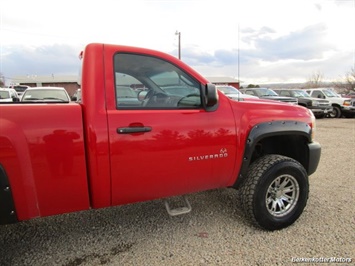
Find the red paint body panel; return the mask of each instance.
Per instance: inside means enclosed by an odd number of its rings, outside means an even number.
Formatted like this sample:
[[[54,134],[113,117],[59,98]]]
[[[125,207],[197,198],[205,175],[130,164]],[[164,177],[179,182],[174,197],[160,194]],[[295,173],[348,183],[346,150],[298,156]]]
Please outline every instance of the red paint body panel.
[[[8,174],[19,221],[37,217],[88,209],[89,205],[84,139],[83,137],[82,116],[80,105],[74,104],[40,104],[36,105],[30,104],[0,106],[0,147],[6,147],[6,153],[0,152],[0,161]]]
[[[254,99],[250,98],[240,102],[231,100],[230,103],[236,120],[237,155],[241,155],[236,160],[236,164],[235,169],[237,170],[235,174],[228,184],[228,186],[232,186],[237,178],[243,162],[242,157],[250,130],[256,125],[260,123],[284,120],[295,121],[301,121],[307,123],[312,127],[313,127],[308,109],[298,105],[285,104],[285,103],[270,100]],[[221,95],[222,98],[225,95]]]
[[[181,110],[149,111],[141,112],[109,111],[109,121],[112,185],[112,204],[121,204],[194,192],[214,188],[225,187],[232,176],[237,155],[236,150],[235,126],[230,106],[226,104],[217,111],[212,113],[198,110]],[[133,122],[140,123],[145,126],[151,126],[153,131],[142,134],[130,134],[120,135],[115,131],[119,127],[126,127]]]

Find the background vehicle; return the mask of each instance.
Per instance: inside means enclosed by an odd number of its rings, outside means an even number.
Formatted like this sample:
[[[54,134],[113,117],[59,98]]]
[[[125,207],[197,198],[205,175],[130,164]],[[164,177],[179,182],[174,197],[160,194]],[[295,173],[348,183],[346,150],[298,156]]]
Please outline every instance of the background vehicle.
[[[306,91],[298,89],[274,89],[274,90],[278,95],[282,96],[293,97],[298,99],[298,104],[307,108],[311,110],[317,118],[322,118],[332,112],[332,107],[329,101],[328,100],[311,97]]]
[[[14,89],[0,88],[0,102],[15,102],[19,101],[19,97],[17,93]]]
[[[350,105],[354,108],[355,108],[355,97],[353,97],[352,96]],[[347,117],[350,118],[352,117],[355,118],[355,112],[351,117],[351,114],[348,114]]]
[[[341,96],[344,98],[355,98],[355,92],[349,92],[349,93]]]
[[[7,88],[15,89],[19,97],[21,98],[22,95],[26,89],[30,88],[30,86],[24,85],[12,85]]]
[[[229,98],[235,100],[237,100],[247,98],[258,98],[258,97],[247,94],[244,94],[239,91],[239,90],[232,86],[224,85],[217,85],[216,88],[223,93]]]
[[[74,94],[71,98],[72,101],[81,102],[81,89],[77,89]]]
[[[332,105],[333,109],[332,113],[330,113],[330,117],[335,118],[339,118],[342,116],[349,117],[353,117],[355,113],[355,107],[351,105],[351,99],[349,98],[344,98],[340,96],[331,89],[329,88],[316,88],[312,89],[308,89],[305,91],[313,97],[321,99],[326,99],[330,101]]]
[[[242,93],[251,95],[259,97],[259,98],[272,100],[284,102],[294,104],[298,104],[298,102],[297,98],[287,97],[283,96],[279,96],[276,92],[270,89],[266,88],[247,88],[245,89],[240,89],[240,90]]]
[[[23,94],[21,98],[21,102],[70,102],[70,98],[66,90],[62,87],[31,87],[33,88],[28,88]]]
[[[321,150],[319,143],[314,141],[315,119],[311,111],[303,107],[271,101],[232,101],[207,80],[180,60],[168,54],[141,48],[104,44],[89,44],[83,53],[81,86],[82,98],[80,103],[57,102],[22,104],[1,104],[0,151],[0,183],[5,188],[0,190],[0,224],[15,222],[33,218],[95,208],[101,208],[161,198],[166,198],[165,206],[170,216],[179,215],[192,211],[186,196],[183,207],[172,208],[168,198],[211,189],[230,187],[239,189],[246,214],[254,224],[267,230],[277,230],[291,225],[298,219],[307,203],[309,188],[308,176],[315,172],[319,162]],[[127,95],[120,91],[125,88],[145,88],[137,94],[140,103],[125,101]],[[163,90],[170,86],[183,89],[181,93],[169,94]]]
[[[139,100],[138,98],[138,94],[132,88],[124,86],[120,86],[119,88],[116,88],[117,93],[116,94],[117,100],[117,104],[121,106],[125,106],[125,105],[129,106],[133,106],[135,105],[139,106],[142,104]]]

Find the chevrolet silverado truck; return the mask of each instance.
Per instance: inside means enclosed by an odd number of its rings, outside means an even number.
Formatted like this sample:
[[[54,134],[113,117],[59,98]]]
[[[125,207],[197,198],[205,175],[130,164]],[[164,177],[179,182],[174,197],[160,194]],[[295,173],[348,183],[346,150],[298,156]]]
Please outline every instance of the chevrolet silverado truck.
[[[34,218],[158,199],[163,199],[166,210],[172,216],[190,212],[192,208],[187,198],[187,194],[218,188],[235,188],[241,196],[241,204],[250,220],[256,225],[266,230],[278,230],[293,224],[303,212],[307,202],[309,191],[309,176],[315,172],[320,159],[321,147],[314,139],[315,129],[315,117],[308,109],[289,104],[257,99],[232,100],[219,91],[205,78],[178,59],[165,53],[142,48],[96,43],[87,45],[82,53],[81,90],[82,94],[80,103],[71,102],[7,103],[0,105],[0,224],[9,224]],[[173,196],[181,196],[182,202],[181,206],[173,206],[169,200]]]

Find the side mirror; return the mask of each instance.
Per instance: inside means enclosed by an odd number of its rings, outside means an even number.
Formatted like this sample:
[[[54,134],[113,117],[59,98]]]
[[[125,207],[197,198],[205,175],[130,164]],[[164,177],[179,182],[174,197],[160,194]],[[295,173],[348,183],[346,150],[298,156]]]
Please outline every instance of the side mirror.
[[[142,102],[143,100],[144,102],[144,98],[145,100],[147,93],[148,95],[148,91],[146,90],[141,90],[143,91],[139,91],[137,95],[138,100]]]
[[[13,97],[12,100],[14,102],[20,102],[20,99],[17,97]]]
[[[207,111],[213,111],[217,109],[218,103],[218,93],[215,85],[210,83],[207,83],[204,92],[204,100],[205,98],[204,105],[206,106],[204,106]]]

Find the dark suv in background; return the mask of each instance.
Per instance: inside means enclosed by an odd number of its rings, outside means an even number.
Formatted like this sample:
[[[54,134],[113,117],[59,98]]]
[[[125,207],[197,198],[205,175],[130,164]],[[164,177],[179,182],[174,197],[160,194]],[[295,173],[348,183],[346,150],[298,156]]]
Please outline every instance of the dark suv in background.
[[[307,108],[311,110],[314,114],[316,118],[322,118],[326,116],[331,113],[332,113],[332,109],[333,109],[331,104],[328,100],[311,97],[305,90],[297,89],[274,89],[275,92],[281,96],[293,97],[298,99],[298,104]]]

